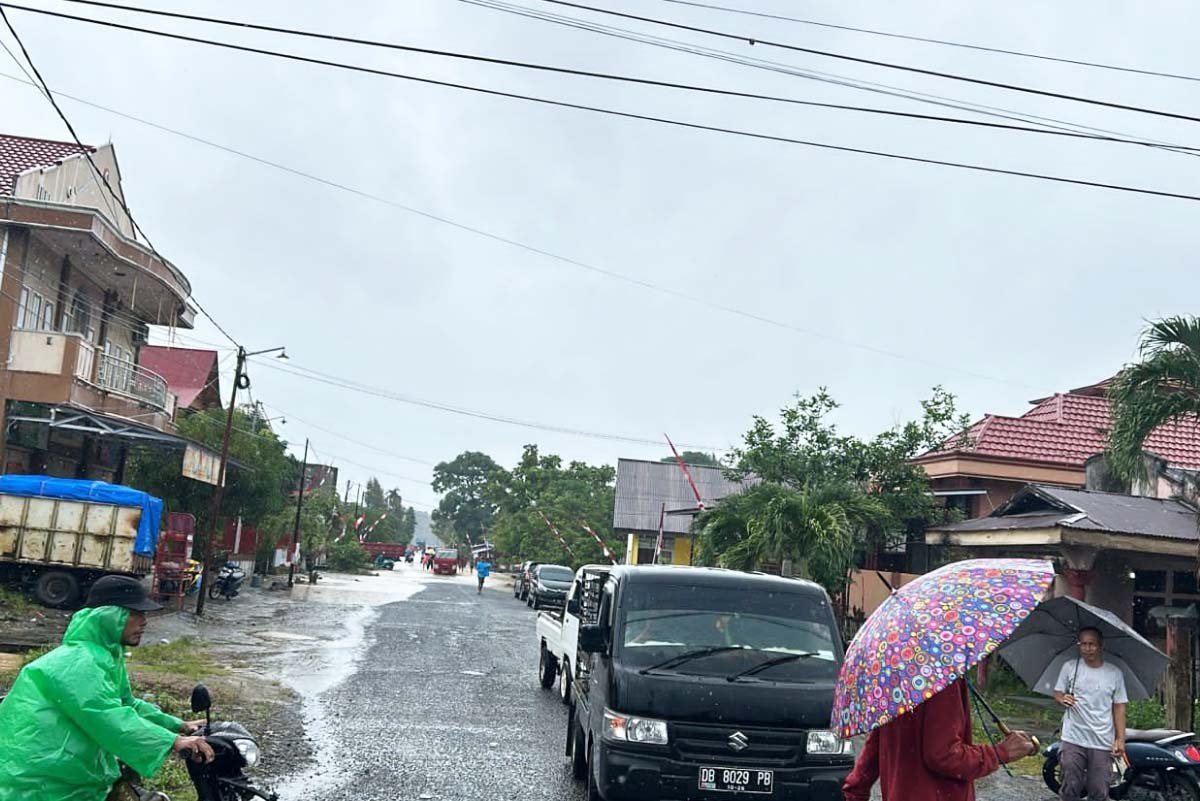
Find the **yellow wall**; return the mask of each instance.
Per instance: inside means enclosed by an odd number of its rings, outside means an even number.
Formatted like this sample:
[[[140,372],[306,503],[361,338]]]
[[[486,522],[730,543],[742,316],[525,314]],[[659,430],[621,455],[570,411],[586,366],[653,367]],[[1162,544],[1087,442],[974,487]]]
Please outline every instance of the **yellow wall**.
[[[687,536],[675,535],[672,553],[672,564],[679,565],[689,565],[692,551],[692,545],[691,538]]]

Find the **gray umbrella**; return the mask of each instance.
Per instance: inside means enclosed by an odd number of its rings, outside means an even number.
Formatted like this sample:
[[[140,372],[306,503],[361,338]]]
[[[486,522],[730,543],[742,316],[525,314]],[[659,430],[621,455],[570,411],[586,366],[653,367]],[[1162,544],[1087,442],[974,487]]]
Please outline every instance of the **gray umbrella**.
[[[1035,692],[1052,695],[1062,666],[1079,657],[1076,646],[1079,629],[1091,627],[1100,630],[1104,640],[1103,659],[1119,668],[1124,673],[1127,694],[1131,700],[1147,699],[1167,666],[1169,658],[1112,613],[1067,596],[1061,596],[1040,604],[1016,630],[997,652]]]

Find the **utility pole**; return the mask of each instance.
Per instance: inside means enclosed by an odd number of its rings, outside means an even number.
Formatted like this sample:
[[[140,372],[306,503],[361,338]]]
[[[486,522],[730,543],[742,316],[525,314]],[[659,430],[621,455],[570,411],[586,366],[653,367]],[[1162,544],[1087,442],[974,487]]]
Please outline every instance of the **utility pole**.
[[[307,466],[307,456],[310,442],[306,436],[305,448],[300,475],[296,512],[293,532],[292,549],[293,557],[290,563],[288,581],[289,589],[294,585],[295,561],[298,554],[298,544],[303,496],[305,489],[305,477]]]
[[[203,616],[208,591],[215,579],[213,565],[214,543],[218,533],[228,459],[229,447],[238,390],[249,388],[249,377],[245,373],[245,365],[247,357],[280,351],[280,358],[287,359],[284,348],[280,347],[247,353],[239,344],[234,377],[225,427],[223,432],[217,484],[213,495],[211,528],[205,540],[204,547],[201,583],[196,609],[196,616]]]

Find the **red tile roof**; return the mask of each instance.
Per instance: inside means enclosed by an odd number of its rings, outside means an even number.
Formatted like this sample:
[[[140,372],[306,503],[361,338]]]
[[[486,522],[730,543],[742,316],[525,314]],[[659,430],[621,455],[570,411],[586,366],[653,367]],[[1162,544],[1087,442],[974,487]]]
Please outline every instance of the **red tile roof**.
[[[177,395],[179,408],[192,407],[199,399],[201,407],[220,406],[216,351],[146,345],[140,350],[139,365],[156,373],[166,380],[169,391]]]
[[[74,143],[30,138],[4,134],[0,134],[0,195],[7,195],[12,193],[18,175],[26,170],[54,165],[66,157],[89,151],[94,152],[95,148],[91,146],[82,149]]]
[[[954,440],[948,440],[942,450],[926,454],[921,461],[956,453],[1038,462],[1080,468],[1088,458],[1105,450],[1111,421],[1109,400],[1101,395],[1072,391],[1043,399],[1022,417],[988,415],[965,432],[970,440],[967,447],[954,447]],[[1200,419],[1179,421],[1160,427],[1147,440],[1145,449],[1161,457],[1174,467],[1200,468]]]

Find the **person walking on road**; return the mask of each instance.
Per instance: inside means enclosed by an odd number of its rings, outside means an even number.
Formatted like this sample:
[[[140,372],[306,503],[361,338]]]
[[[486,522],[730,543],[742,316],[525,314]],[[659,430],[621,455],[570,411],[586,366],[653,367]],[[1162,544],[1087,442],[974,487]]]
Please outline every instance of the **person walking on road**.
[[[1060,797],[1063,801],[1103,801],[1109,797],[1109,787],[1113,758],[1125,758],[1125,730],[1127,695],[1123,674],[1119,668],[1103,660],[1103,634],[1093,627],[1079,630],[1077,644],[1080,656],[1063,664],[1055,686],[1054,699],[1065,708],[1062,727],[1061,763],[1063,776]]]
[[[101,578],[91,587],[85,608],[75,613],[59,647],[24,666],[0,708],[0,801],[103,801],[120,776],[120,761],[144,777],[154,775],[172,753],[189,752],[206,761],[212,761],[215,753],[202,736],[193,736],[205,721],[184,721],[133,695],[125,665],[125,648],[139,645],[145,626],[146,612],[163,608],[150,600],[144,587],[133,578],[113,575]]]
[[[1013,731],[998,745],[972,745],[971,719],[965,680],[959,680],[914,709],[871,731],[852,771],[843,784],[844,801],[869,801],[874,783],[880,781],[882,801],[975,801],[974,781],[996,771],[1001,763],[1007,763],[1037,753],[1032,740],[1023,732]]]
[[[490,562],[482,558],[476,561],[475,568],[478,581],[477,594],[481,594],[485,580],[490,574]]]

